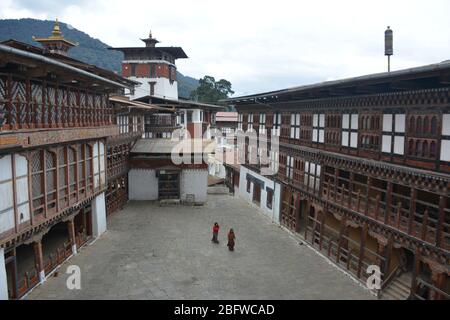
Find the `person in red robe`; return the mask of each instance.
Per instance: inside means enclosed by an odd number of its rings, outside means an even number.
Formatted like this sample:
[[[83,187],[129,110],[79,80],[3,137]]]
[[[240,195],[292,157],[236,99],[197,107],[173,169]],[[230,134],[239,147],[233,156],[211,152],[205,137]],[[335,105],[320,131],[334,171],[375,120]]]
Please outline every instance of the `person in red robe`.
[[[214,243],[218,244],[219,243],[218,239],[218,235],[220,227],[219,226],[217,222],[215,222],[213,228],[213,236],[211,241]]]
[[[230,229],[229,233],[228,234],[228,243],[227,245],[230,251],[234,251],[235,241],[236,238],[233,229]]]

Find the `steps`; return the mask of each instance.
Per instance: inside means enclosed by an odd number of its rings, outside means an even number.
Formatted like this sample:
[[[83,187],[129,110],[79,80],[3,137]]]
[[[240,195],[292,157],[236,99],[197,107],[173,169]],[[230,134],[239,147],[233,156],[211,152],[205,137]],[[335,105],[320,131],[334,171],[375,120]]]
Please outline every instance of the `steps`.
[[[174,206],[182,204],[180,203],[182,202],[178,199],[165,199],[163,200],[159,200],[159,205],[160,207],[165,206]]]
[[[383,299],[392,300],[407,300],[410,294],[412,275],[411,273],[404,273],[399,276],[393,279],[387,288],[383,290],[382,297]]]

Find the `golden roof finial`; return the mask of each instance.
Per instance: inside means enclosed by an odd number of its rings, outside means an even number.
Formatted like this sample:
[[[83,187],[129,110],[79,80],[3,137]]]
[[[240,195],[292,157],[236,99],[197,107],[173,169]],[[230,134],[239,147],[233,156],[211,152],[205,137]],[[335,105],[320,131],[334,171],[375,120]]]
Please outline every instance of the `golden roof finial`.
[[[52,33],[53,36],[56,37],[61,37],[62,35],[61,31],[60,30],[58,19],[56,18],[54,27]]]

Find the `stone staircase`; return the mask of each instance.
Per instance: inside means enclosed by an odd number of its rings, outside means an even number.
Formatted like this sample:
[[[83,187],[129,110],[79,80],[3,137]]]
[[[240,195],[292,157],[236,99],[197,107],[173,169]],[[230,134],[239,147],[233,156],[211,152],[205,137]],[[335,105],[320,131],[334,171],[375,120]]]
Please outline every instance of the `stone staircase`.
[[[165,199],[163,200],[159,200],[159,205],[160,207],[167,206],[174,206],[182,204],[180,203],[182,202],[178,199]]]
[[[386,289],[382,292],[382,299],[391,300],[407,300],[410,294],[412,275],[409,271],[408,273],[404,273],[397,277],[393,279]]]

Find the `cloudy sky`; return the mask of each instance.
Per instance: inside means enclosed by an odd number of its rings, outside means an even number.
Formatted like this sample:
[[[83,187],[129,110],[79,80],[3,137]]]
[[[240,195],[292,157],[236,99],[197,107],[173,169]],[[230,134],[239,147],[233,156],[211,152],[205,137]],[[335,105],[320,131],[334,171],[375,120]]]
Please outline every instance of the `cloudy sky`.
[[[89,0],[0,0],[0,18],[25,18],[52,19],[56,18],[112,46],[140,46],[144,44],[138,39],[147,36],[150,29],[155,37],[161,41],[161,45],[182,47],[190,58],[177,61],[179,70],[183,74],[199,78],[206,74],[231,81],[237,94],[246,94],[347,77],[385,71],[387,67],[384,55],[384,31],[389,24],[394,31],[394,45],[393,70],[438,62],[450,59],[450,0],[418,1],[414,0],[376,1],[348,0],[333,1],[321,0],[308,1],[300,0],[230,0],[224,1],[200,0],[149,0],[145,1]]]

